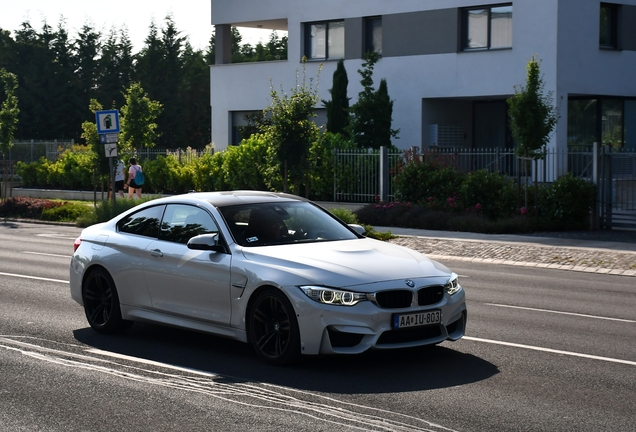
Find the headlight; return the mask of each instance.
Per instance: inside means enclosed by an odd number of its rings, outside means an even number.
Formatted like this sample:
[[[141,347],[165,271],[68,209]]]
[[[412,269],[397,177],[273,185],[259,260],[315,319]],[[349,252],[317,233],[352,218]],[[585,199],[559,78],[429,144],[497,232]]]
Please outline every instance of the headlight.
[[[452,295],[460,291],[462,288],[459,282],[458,275],[452,272],[451,277],[444,287],[445,292],[449,294],[450,295]]]
[[[367,296],[363,293],[359,293],[317,286],[302,286],[300,287],[307,296],[313,300],[319,303],[331,305],[352,306],[362,301],[367,301]]]

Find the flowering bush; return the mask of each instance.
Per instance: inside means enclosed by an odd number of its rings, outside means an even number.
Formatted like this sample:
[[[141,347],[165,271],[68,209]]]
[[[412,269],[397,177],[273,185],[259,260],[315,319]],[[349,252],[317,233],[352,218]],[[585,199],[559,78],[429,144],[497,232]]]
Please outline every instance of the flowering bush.
[[[63,206],[65,203],[44,199],[25,197],[13,197],[5,200],[0,203],[0,217],[16,217],[36,219],[40,219],[44,210]]]
[[[568,173],[551,184],[539,185],[534,203],[535,192],[527,192],[532,199],[528,207],[517,207],[517,186],[505,176],[483,170],[462,174],[449,164],[442,164],[435,160],[428,161],[406,154],[406,162],[399,170],[394,180],[397,201],[385,203],[378,202],[358,210],[357,215],[362,222],[373,225],[442,230],[450,230],[497,233],[527,232],[541,230],[586,229],[587,218],[595,196],[595,186]]]

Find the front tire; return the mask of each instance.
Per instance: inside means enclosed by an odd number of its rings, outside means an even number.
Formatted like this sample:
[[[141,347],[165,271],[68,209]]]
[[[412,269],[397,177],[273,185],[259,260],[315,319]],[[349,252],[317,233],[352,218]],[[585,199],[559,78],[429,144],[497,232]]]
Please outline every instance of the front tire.
[[[297,319],[292,305],[283,293],[274,289],[269,289],[259,293],[250,309],[248,326],[251,343],[259,357],[266,362],[276,365],[287,365],[296,362],[300,355],[300,337]]]
[[[116,288],[111,276],[105,269],[95,269],[89,273],[84,282],[83,287],[82,294],[85,313],[89,324],[94,330],[100,333],[118,333],[127,329],[132,325],[132,321],[127,321],[122,319],[119,300]]]

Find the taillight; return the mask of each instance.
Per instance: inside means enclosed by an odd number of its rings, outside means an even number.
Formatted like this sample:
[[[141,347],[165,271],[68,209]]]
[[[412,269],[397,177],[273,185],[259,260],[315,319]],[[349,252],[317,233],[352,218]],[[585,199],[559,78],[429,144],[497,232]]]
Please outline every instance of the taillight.
[[[74,248],[74,253],[77,250],[81,243],[81,237],[78,237],[74,242],[73,246]]]

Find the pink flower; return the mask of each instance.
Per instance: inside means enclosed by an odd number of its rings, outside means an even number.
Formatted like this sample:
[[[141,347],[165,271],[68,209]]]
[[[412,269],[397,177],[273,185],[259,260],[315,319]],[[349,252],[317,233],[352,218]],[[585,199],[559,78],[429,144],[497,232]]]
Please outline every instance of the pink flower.
[[[481,204],[477,203],[475,206],[475,210],[480,210],[481,208]]]
[[[379,204],[377,205],[375,205],[375,209],[380,209],[381,207]]]
[[[525,207],[523,207],[520,209],[520,213],[523,215],[526,215],[528,211],[527,210]]]

